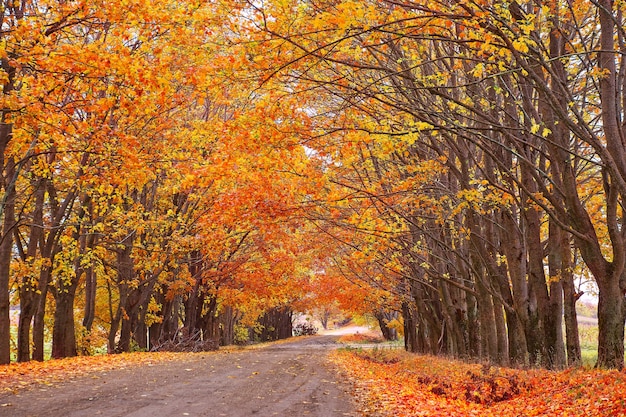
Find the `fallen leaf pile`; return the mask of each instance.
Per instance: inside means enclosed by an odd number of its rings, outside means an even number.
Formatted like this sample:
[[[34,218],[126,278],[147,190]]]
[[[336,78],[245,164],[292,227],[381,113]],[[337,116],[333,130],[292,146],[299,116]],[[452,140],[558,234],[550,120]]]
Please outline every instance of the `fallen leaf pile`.
[[[379,343],[384,342],[384,339],[380,336],[373,333],[356,333],[352,334],[348,334],[340,336],[338,340],[339,343],[349,344],[350,343]]]
[[[476,364],[429,356],[412,355],[399,351],[353,351],[344,350],[331,353],[331,358],[354,384],[356,397],[365,415],[400,416],[453,416],[457,417],[476,416],[520,417],[541,416],[626,416],[626,380],[624,372],[603,370],[571,369],[563,371],[531,370],[516,370]]]

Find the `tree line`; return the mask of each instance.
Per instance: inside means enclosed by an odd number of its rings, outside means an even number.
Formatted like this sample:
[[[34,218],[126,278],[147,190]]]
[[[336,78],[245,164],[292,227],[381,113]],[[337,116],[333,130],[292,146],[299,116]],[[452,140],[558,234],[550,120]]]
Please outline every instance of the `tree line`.
[[[329,183],[326,206],[309,217],[341,244],[344,256],[333,259],[336,274],[388,291],[379,308],[401,312],[407,350],[485,359],[501,363],[557,368],[581,363],[575,303],[580,296],[574,277],[589,274],[598,286],[598,367],[623,368],[624,356],[626,230],[623,212],[626,167],[624,126],[625,80],[623,4],[611,1],[406,1],[279,2],[256,7],[252,25],[263,30],[258,38],[280,67],[263,73],[288,85],[310,108],[313,130],[309,144],[325,161],[324,171]]]
[[[234,43],[241,7],[236,4],[206,4],[172,1],[125,2],[23,0],[2,2],[1,63],[2,98],[0,140],[0,167],[2,174],[0,246],[0,362],[43,360],[49,340],[53,358],[92,353],[104,345],[109,353],[145,349],[183,338],[226,344],[258,338],[272,339],[286,335],[284,322],[292,316],[287,306],[307,294],[309,274],[304,261],[311,248],[300,236],[303,221],[297,214],[302,197],[313,187],[301,180],[308,169],[305,154],[290,131],[297,128],[298,119],[283,120],[268,110],[273,99],[267,91],[251,97],[240,70],[248,59]],[[18,322],[13,331],[10,311],[13,306],[20,308]]]
[[[101,336],[111,352],[146,346],[185,333],[235,339],[235,322],[263,333],[290,313],[282,307],[306,309],[313,295],[327,303],[336,298],[346,309],[375,311],[385,331],[402,328],[407,350],[494,361],[498,363],[556,368],[580,363],[575,276],[590,274],[599,288],[599,367],[623,368],[624,352],[626,234],[622,206],[626,186],[623,4],[611,1],[302,1],[197,3],[160,0],[144,2],[69,2],[24,0],[4,3],[2,40],[2,225],[0,253],[0,361],[8,362],[11,349],[9,307],[19,304],[17,360],[42,359],[46,329],[51,328],[53,357],[70,356],[94,346]]]

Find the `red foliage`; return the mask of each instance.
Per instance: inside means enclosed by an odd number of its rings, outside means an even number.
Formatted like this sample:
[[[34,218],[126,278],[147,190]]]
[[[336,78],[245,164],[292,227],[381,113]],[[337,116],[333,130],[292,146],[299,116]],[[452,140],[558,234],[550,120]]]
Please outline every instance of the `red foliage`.
[[[359,352],[338,351],[330,356],[349,377],[354,385],[357,398],[364,414],[376,413],[385,416],[454,416],[458,417],[479,416],[519,417],[524,416],[614,416],[626,415],[626,389],[624,373],[616,371],[573,369],[563,371],[531,370],[517,370],[484,366],[429,356],[410,355],[403,352]]]

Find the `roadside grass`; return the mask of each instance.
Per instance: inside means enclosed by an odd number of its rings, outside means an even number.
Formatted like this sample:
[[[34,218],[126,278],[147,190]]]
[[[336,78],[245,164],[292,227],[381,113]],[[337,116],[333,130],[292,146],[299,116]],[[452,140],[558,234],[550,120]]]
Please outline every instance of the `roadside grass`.
[[[581,348],[581,359],[583,367],[588,368],[593,368],[595,365],[597,361],[597,350],[595,349]]]
[[[588,368],[593,368],[597,361],[598,336],[599,330],[598,325],[594,323],[583,322],[579,322],[579,335],[581,350],[581,358],[583,367]]]
[[[11,324],[10,329],[10,346],[11,348],[10,361],[13,362],[17,360],[17,326]]]
[[[586,368],[593,368],[597,360],[598,330],[598,325],[592,321],[582,319],[579,323],[579,336],[581,348],[581,352],[582,366]],[[363,348],[403,348],[404,344],[402,338],[396,341],[385,341],[380,334],[380,332],[374,331],[342,335],[337,342],[344,344],[347,347],[358,347],[362,345]]]
[[[17,325],[13,324],[10,327],[10,350],[11,348],[10,357],[10,362],[17,362],[17,335],[18,329]],[[51,339],[46,331],[46,336],[44,344],[44,360],[48,360],[51,358],[52,344]]]
[[[379,331],[368,331],[370,332],[365,332],[350,334],[346,334],[339,337],[338,343],[343,344],[345,348],[368,349],[373,349],[377,350],[386,349],[404,349],[404,342],[402,338],[394,341],[388,341],[384,339]]]
[[[582,365],[585,367],[590,368],[594,367],[597,360],[598,332],[598,328],[597,324],[579,323],[579,335],[581,350],[581,355]]]

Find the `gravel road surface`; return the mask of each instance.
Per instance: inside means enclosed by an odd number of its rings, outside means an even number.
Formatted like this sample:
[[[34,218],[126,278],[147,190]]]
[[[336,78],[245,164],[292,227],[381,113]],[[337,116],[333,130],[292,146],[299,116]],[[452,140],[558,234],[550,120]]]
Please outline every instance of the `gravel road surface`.
[[[226,416],[230,417],[251,416],[269,416],[296,417],[309,416],[326,417],[357,416],[349,394],[349,387],[329,366],[326,360],[327,351],[336,347],[336,337],[328,335],[302,338],[261,348],[197,355],[150,366],[145,365],[132,368],[92,373],[86,376],[48,386],[41,385],[13,394],[0,394],[0,417],[90,417],[94,416],[121,417]]]

